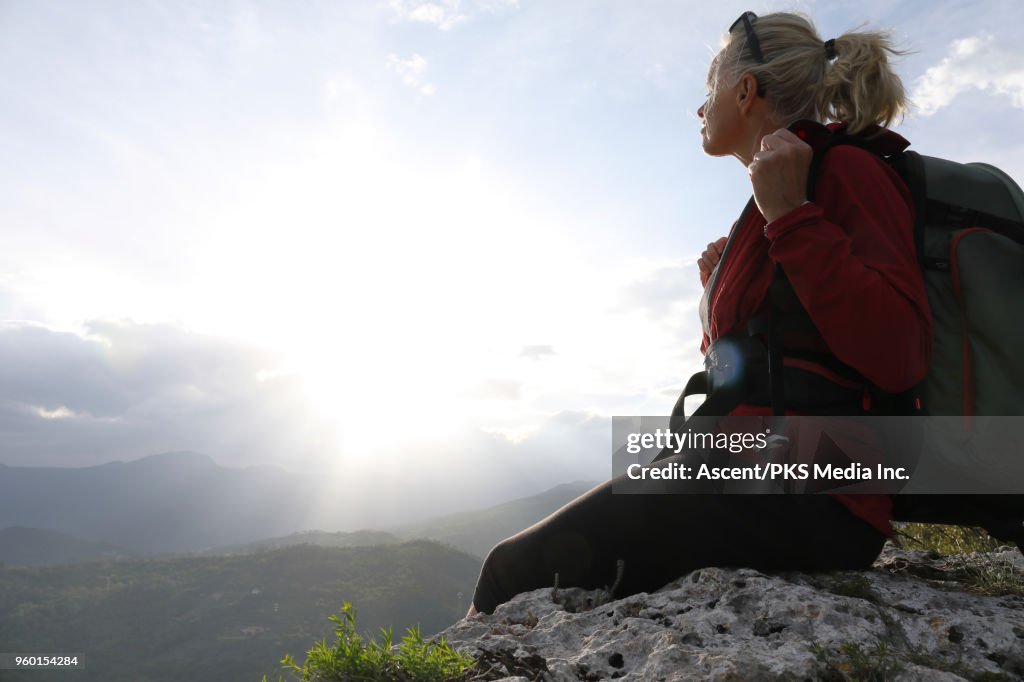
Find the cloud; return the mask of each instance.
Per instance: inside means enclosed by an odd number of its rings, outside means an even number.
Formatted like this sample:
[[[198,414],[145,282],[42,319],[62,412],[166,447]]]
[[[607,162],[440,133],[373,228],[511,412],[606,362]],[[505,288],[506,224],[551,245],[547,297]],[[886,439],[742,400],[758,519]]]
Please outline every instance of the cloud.
[[[445,439],[426,438],[411,447],[406,443],[385,444],[373,458],[338,458],[339,433],[319,419],[298,378],[281,368],[279,356],[250,344],[196,333],[175,326],[103,321],[90,323],[85,334],[63,332],[30,323],[0,323],[0,463],[12,466],[89,466],[174,450],[207,453],[220,465],[230,467],[272,463],[293,470],[317,471],[332,494],[320,499],[327,515],[339,486],[361,480],[355,501],[335,501],[349,510],[373,508],[378,523],[390,519],[378,511],[382,500],[389,500],[393,521],[408,521],[409,514],[439,513],[484,506],[577,479],[601,480],[610,469],[610,419],[590,412],[565,412],[539,417],[536,427],[513,439],[498,429],[467,422]],[[480,391],[495,399],[519,400],[522,387],[514,381],[492,379],[480,382]],[[403,411],[396,406],[393,428],[403,429]],[[314,498],[323,491],[307,491]]]
[[[695,306],[700,299],[701,291],[699,280],[698,269],[694,263],[687,262],[657,267],[643,274],[623,289],[618,306],[618,310],[643,310],[654,320],[682,319],[696,320]]]
[[[951,45],[949,54],[939,65],[929,68],[918,80],[911,97],[922,115],[929,116],[947,106],[961,93],[973,89],[1009,96],[1012,107],[1024,108],[1024,52],[1007,45],[998,43],[992,35],[980,35],[956,41]]]
[[[40,407],[36,408],[36,411],[39,416],[45,419],[55,419],[80,418],[88,415],[82,415],[75,412],[62,405],[53,410],[47,410],[46,408]]]
[[[393,53],[388,55],[388,66],[400,76],[404,84],[417,89],[423,94],[429,96],[435,93],[436,89],[433,84],[421,82],[427,69],[427,60],[415,52],[409,60],[403,60]]]
[[[535,360],[539,360],[548,357],[557,355],[552,345],[528,345],[523,347],[520,353],[520,356]]]
[[[504,379],[486,379],[463,394],[463,397],[468,398],[495,400],[520,400],[523,396],[523,387],[522,383],[517,381]]]
[[[432,25],[443,31],[447,31],[481,13],[495,13],[508,9],[518,7],[518,0],[477,0],[473,2],[465,2],[461,0],[441,0],[437,2],[426,2],[422,0],[391,0],[390,6],[397,19],[402,21]]]
[[[85,335],[56,331],[36,324],[0,323],[0,462],[11,465],[83,466],[170,450],[204,451],[224,465],[276,462],[299,468],[309,465],[297,454],[313,458],[338,455],[330,450],[337,441],[330,427],[317,419],[297,377],[280,370],[280,357],[252,345],[192,333],[171,325],[142,325],[129,322],[92,322]]]

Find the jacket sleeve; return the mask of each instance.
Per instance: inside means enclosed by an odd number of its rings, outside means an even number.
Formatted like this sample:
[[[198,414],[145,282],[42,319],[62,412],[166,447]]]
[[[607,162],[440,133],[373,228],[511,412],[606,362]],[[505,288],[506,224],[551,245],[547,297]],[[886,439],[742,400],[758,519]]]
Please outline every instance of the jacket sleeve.
[[[839,360],[859,371],[866,379],[885,391],[898,392],[910,388],[926,376],[931,350],[931,319],[923,278],[917,263],[913,235],[913,214],[905,184],[882,161],[869,152],[847,145],[833,148],[822,162],[815,201],[802,205],[764,227],[771,259],[781,264],[795,292],[826,343]]]

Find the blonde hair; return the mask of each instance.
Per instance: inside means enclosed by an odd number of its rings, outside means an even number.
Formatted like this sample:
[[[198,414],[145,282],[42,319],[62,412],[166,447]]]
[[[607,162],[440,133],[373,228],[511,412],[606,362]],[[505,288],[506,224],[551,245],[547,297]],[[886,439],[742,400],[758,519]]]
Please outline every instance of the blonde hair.
[[[834,39],[835,60],[830,60],[823,42],[809,18],[795,13],[774,13],[757,18],[751,23],[766,63],[759,63],[754,57],[746,31],[740,26],[725,37],[722,50],[713,61],[715,87],[723,77],[733,84],[747,72],[754,75],[768,100],[773,104],[776,116],[785,125],[802,118],[848,122],[848,132],[857,133],[872,125],[887,128],[903,115],[908,105],[902,82],[889,65],[888,56],[906,54],[893,47],[886,32],[847,32]]]

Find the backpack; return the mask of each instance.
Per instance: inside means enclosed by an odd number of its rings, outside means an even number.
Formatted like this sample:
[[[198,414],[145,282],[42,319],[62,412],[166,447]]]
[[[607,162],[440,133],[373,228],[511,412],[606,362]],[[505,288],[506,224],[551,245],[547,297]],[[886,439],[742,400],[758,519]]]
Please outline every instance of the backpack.
[[[979,526],[998,539],[1015,542],[1024,554],[1024,453],[1019,452],[1020,437],[1001,428],[998,416],[1024,416],[1024,316],[1007,315],[1024,296],[1024,191],[1002,170],[984,163],[960,163],[907,151],[882,156],[862,139],[814,124],[802,127],[802,135],[828,136],[817,149],[808,175],[807,197],[813,200],[821,159],[835,145],[855,145],[879,156],[894,169],[909,187],[915,211],[915,244],[933,318],[933,352],[927,377],[916,387],[900,395],[871,390],[872,415],[923,415],[931,418],[923,430],[921,457],[933,480],[952,481],[969,494],[915,494],[911,487],[893,497],[893,520]],[[782,416],[788,398],[804,399],[819,394],[822,386],[808,383],[809,374],[783,366],[782,331],[814,327],[779,265],[769,292],[770,315],[752,321],[747,332],[726,340],[725,351],[740,357],[717,359],[714,343],[704,358],[706,370],[691,377],[672,411],[672,430],[682,430],[690,417],[714,419],[755,394],[771,404],[775,416]],[[705,393],[706,401],[688,418],[684,411],[687,396]],[[745,368],[715,385],[712,367]],[[858,378],[860,374],[832,358],[831,370]],[[1006,446],[998,458],[986,457],[995,442]]]
[[[915,241],[933,318],[933,352],[927,376],[912,392],[917,413],[932,417],[923,431],[922,462],[927,459],[929,474],[914,479],[904,493],[893,496],[895,520],[981,526],[997,539],[1014,541],[1024,553],[1024,454],[1019,449],[1020,435],[1012,433],[1015,421],[998,417],[1024,415],[1024,316],[1010,314],[1024,298],[1024,191],[1003,171],[986,163],[961,163],[906,151],[884,158],[909,187],[916,214]],[[817,166],[829,148],[843,144],[861,145],[852,137],[838,133],[815,157],[809,177],[809,197],[813,195]],[[957,489],[974,490],[976,494],[911,494],[916,489],[927,489],[932,480],[957,481]]]

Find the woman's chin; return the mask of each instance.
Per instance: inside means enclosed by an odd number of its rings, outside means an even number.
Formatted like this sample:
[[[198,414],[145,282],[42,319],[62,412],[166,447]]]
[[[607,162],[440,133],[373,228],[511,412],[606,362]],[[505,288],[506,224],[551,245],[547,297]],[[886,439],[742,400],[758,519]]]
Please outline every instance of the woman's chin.
[[[701,145],[704,153],[709,156],[721,156],[724,154],[720,151],[715,149],[715,148],[710,141],[706,136],[702,136]]]

